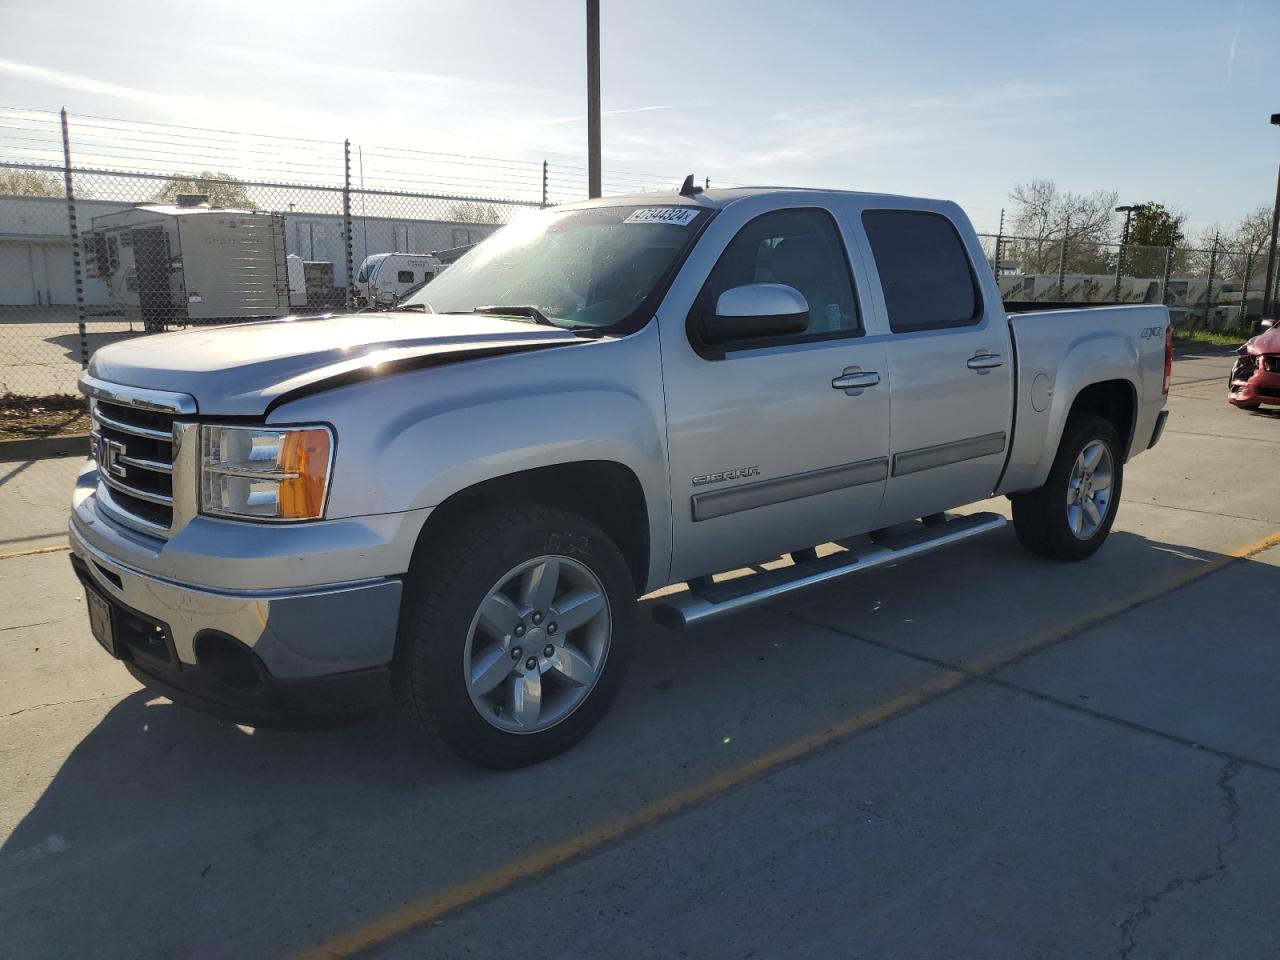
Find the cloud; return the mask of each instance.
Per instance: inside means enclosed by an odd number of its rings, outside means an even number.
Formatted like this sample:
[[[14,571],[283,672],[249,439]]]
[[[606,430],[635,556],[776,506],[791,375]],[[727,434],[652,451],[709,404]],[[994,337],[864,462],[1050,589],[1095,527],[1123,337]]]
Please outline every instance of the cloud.
[[[846,183],[877,170],[918,162],[923,155],[937,156],[953,143],[1002,139],[1008,128],[1043,115],[1045,103],[1071,96],[1069,87],[1047,83],[1006,83],[946,93],[892,97],[856,97],[779,109],[761,117],[743,116],[712,102],[701,110],[686,110],[654,127],[639,121],[620,130],[607,129],[605,147],[613,162],[721,171],[738,182],[816,184],[822,181]]]
[[[602,116],[613,116],[642,113],[674,109],[674,105],[650,105],[640,107],[602,111]],[[583,122],[587,119],[585,114],[576,116],[552,118],[544,120],[532,121],[530,125],[539,126]]]
[[[252,49],[212,43],[196,42],[184,45],[195,54],[229,59],[262,67],[278,68],[292,74],[303,72],[317,73],[326,76],[338,76],[367,81],[372,84],[393,84],[435,87],[440,92],[457,86],[462,82],[461,78],[418,71],[406,71],[332,62],[321,59],[294,59]]]
[[[63,71],[50,69],[0,58],[0,73],[28,81],[70,91],[110,97],[137,102],[173,104],[178,98],[168,95],[117,84]]]

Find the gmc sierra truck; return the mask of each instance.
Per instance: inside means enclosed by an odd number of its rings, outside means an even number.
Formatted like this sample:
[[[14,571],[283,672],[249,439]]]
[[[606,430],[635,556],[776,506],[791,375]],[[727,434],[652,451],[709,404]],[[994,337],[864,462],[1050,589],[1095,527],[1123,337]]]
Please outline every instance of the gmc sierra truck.
[[[99,349],[80,382],[92,405],[94,452],[75,485],[70,541],[94,636],[143,683],[176,701],[246,724],[295,725],[359,713],[388,695],[462,757],[490,767],[520,767],[567,749],[594,727],[618,693],[637,639],[637,597],[681,583],[648,604],[659,624],[682,630],[784,595],[984,534],[1006,523],[995,513],[945,513],[995,495],[1009,496],[1017,539],[1041,556],[1078,561],[1099,548],[1115,520],[1126,460],[1159,441],[1171,366],[1170,318],[1162,305],[1007,313],[976,234],[955,203],[875,194],[768,188],[698,191],[688,182],[678,193],[589,201],[533,214],[496,232],[392,313],[279,320],[137,338]],[[717,578],[716,573],[774,561],[764,573]]]

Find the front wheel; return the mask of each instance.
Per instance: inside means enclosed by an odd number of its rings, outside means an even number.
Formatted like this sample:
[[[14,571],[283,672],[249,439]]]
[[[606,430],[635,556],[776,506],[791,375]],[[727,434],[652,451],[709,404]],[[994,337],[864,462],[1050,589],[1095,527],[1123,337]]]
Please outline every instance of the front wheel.
[[[1022,545],[1033,552],[1052,559],[1081,560],[1093,554],[1102,544],[1110,532],[1120,500],[1123,476],[1122,448],[1118,433],[1109,421],[1092,414],[1073,414],[1068,419],[1059,449],[1044,485],[1037,490],[1011,497],[1015,531]]]
[[[426,549],[406,580],[406,597],[394,673],[397,694],[409,714],[463,758],[486,767],[513,768],[538,762],[570,748],[593,728],[610,706],[625,676],[635,634],[635,593],[629,568],[620,551],[602,531],[583,518],[565,511],[529,505],[512,507],[459,522]]]

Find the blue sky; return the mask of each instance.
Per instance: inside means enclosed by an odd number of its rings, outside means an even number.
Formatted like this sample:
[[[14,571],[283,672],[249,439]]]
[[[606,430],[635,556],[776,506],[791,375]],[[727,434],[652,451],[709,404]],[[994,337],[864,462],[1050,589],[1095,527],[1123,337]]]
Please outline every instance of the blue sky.
[[[690,2],[602,0],[605,167],[609,169],[710,176],[714,183],[785,183],[937,195],[960,200],[980,227],[992,227],[1013,183],[1041,176],[1072,190],[1118,189],[1123,202],[1157,200],[1186,210],[1195,228],[1230,220],[1273,198],[1280,134],[1266,119],[1280,108],[1275,38],[1280,37],[1280,3],[1270,0],[993,4],[926,2]],[[207,2],[196,8],[172,3],[0,0],[0,104],[97,115],[447,151],[581,162],[585,144],[582,0],[311,3]]]

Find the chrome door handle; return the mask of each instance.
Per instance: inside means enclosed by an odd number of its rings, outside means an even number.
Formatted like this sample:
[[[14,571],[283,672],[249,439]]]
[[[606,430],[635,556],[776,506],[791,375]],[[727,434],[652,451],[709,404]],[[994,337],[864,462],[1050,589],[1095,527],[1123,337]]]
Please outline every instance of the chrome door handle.
[[[981,353],[970,358],[967,362],[968,368],[979,371],[983,371],[1001,366],[1003,362],[1002,356],[986,353]]]
[[[880,376],[878,372],[870,371],[861,371],[859,372],[846,373],[833,379],[831,385],[833,389],[842,390],[849,390],[866,388],[875,386],[880,383]]]

